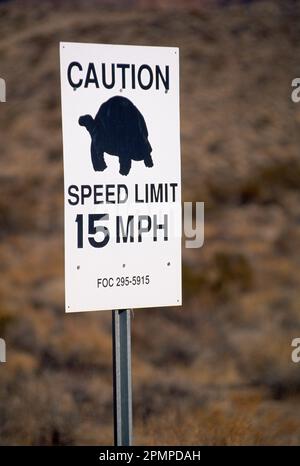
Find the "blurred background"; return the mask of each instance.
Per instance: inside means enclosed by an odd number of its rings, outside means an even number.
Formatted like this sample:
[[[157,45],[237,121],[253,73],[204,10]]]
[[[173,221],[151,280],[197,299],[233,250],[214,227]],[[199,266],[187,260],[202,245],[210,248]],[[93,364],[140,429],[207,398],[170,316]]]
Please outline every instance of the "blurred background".
[[[291,340],[300,336],[300,212],[299,197],[300,175],[300,106],[291,101],[292,79],[300,76],[300,1],[237,1],[170,1],[165,0],[89,1],[80,0],[24,1],[13,0],[0,3],[0,75],[7,82],[7,102],[0,104],[0,337],[6,338],[8,363],[0,365],[0,445],[74,445],[109,444],[113,442],[112,415],[111,312],[64,315],[63,220],[63,180],[58,41],[67,41],[169,46],[181,47],[181,123],[183,200],[205,202],[205,246],[201,249],[183,249],[183,278],[184,304],[182,308],[135,310],[132,325],[134,425],[134,444],[156,445],[300,444],[300,365],[291,362]]]

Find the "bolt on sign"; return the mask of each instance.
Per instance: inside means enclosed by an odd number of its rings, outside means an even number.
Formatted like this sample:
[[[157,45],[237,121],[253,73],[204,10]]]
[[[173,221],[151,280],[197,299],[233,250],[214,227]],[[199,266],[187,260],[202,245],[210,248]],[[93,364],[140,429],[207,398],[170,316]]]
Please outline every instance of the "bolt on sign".
[[[179,49],[171,47],[159,47],[69,43],[60,43],[60,50],[65,195],[65,266],[66,312],[70,312],[181,305],[181,184],[180,161],[179,82]]]

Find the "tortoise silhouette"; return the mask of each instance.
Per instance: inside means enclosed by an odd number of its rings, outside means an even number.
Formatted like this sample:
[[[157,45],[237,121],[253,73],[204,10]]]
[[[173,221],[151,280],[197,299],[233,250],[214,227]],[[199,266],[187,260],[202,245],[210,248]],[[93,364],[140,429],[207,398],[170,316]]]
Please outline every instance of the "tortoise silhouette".
[[[124,97],[114,96],[101,105],[94,119],[89,115],[84,115],[79,118],[79,125],[84,126],[90,134],[91,138],[91,156],[93,167],[95,171],[101,171],[105,170],[107,166],[104,159],[104,152],[119,157],[120,168],[119,173],[127,176],[131,168],[132,160],[143,161],[146,167],[153,167],[153,161],[151,156],[152,148],[148,139],[148,133],[146,123],[142,114],[130,100]]]

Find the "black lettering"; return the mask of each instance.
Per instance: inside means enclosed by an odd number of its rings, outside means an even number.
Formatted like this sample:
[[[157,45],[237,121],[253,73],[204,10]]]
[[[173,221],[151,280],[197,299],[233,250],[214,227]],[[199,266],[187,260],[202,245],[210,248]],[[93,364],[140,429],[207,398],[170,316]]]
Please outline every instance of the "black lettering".
[[[134,217],[133,215],[129,215],[127,221],[126,231],[125,233],[124,227],[123,220],[121,216],[117,216],[116,219],[116,242],[120,244],[121,240],[120,231],[121,231],[123,243],[127,243],[128,238],[130,239],[130,243],[134,241],[133,225],[134,227]],[[130,228],[130,233],[129,231]]]
[[[117,190],[117,202],[121,204],[126,202],[128,198],[128,189],[126,185],[120,184],[122,185],[118,185]],[[121,196],[122,190],[123,192],[123,199]]]
[[[138,80],[139,84],[142,89],[146,90],[150,89],[153,83],[153,73],[151,67],[148,65],[144,64],[143,66],[142,64],[138,71]],[[144,84],[142,81],[142,72],[145,70],[147,70],[149,74],[149,79],[148,84]]]
[[[125,89],[126,89],[126,69],[127,69],[131,66],[128,64],[117,64],[117,68],[120,68],[122,71],[122,88]]]
[[[96,248],[101,248],[105,246],[109,242],[110,236],[109,231],[107,227],[102,225],[96,227],[94,222],[101,220],[108,220],[110,215],[106,214],[90,214],[89,217],[89,224],[88,228],[89,234],[88,240],[91,245],[92,246]],[[93,236],[99,232],[103,233],[103,240],[101,241],[96,241],[94,237]]]
[[[151,227],[151,217],[147,215],[141,215],[140,217],[139,215],[138,226],[138,242],[142,242],[142,233],[146,233],[150,231]],[[143,224],[143,221],[147,222],[145,226],[141,225]]]
[[[71,205],[77,205],[79,203],[79,199],[80,199],[78,194],[78,187],[75,185],[70,185],[68,189],[68,194],[70,197],[74,197],[75,199],[76,200],[72,201],[69,199],[68,198],[68,203]],[[76,192],[74,193],[73,191],[77,191],[77,194]]]
[[[136,78],[135,77],[135,65],[133,64],[131,68],[132,82],[132,89],[135,89],[136,88],[135,83]]]
[[[172,193],[173,197],[172,198],[172,202],[175,202],[176,198],[176,196],[175,192],[176,188],[178,185],[177,183],[170,183],[170,187],[172,188]]]
[[[163,184],[161,183],[159,183],[157,187],[157,189],[154,184],[151,184],[150,189],[151,189],[151,193],[150,196],[151,202],[163,202]]]
[[[111,64],[111,82],[109,83],[107,83],[106,78],[106,68],[105,63],[102,63],[102,78],[103,86],[108,89],[110,89],[114,87],[115,85],[115,65],[113,64]]]
[[[90,197],[92,193],[92,189],[91,186],[87,185],[82,185],[81,188],[81,204],[84,205],[85,201],[85,199]]]
[[[71,62],[68,67],[67,74],[68,81],[71,87],[74,88],[78,88],[82,85],[83,79],[79,79],[79,81],[78,82],[74,82],[72,78],[71,73],[73,68],[76,67],[81,71],[82,71],[82,67],[80,63],[78,62]]]
[[[157,239],[157,234],[158,230],[163,230],[164,232],[164,241],[167,241],[168,239],[168,217],[166,213],[164,216],[164,223],[160,224],[158,223],[157,219],[157,215],[154,215],[153,222],[153,239],[156,243]]]
[[[103,185],[95,185],[94,188],[94,205],[101,204],[104,202],[102,198],[103,196]]]
[[[89,63],[87,71],[86,78],[84,86],[86,88],[91,84],[95,84],[96,88],[99,88],[99,84],[95,68],[95,66],[93,63]]]
[[[110,198],[114,196],[114,186],[113,184],[110,184],[106,185],[106,202],[111,204],[115,204],[117,202],[114,200],[110,200]]]
[[[159,78],[160,78],[165,88],[165,90],[169,90],[169,67],[170,66],[166,65],[165,70],[165,77],[163,74],[158,64],[155,66],[156,84],[156,88],[158,91],[159,87]]]
[[[138,203],[142,203],[144,202],[143,199],[139,199],[139,185],[137,184],[135,184],[135,202]]]

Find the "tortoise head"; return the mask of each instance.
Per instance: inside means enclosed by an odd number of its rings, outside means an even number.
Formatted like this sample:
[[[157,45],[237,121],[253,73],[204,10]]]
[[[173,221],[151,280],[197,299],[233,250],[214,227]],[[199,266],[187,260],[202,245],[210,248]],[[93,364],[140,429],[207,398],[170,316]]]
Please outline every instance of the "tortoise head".
[[[95,127],[95,122],[91,115],[84,115],[80,117],[78,121],[79,125],[82,126],[86,127],[87,130],[91,135]]]

